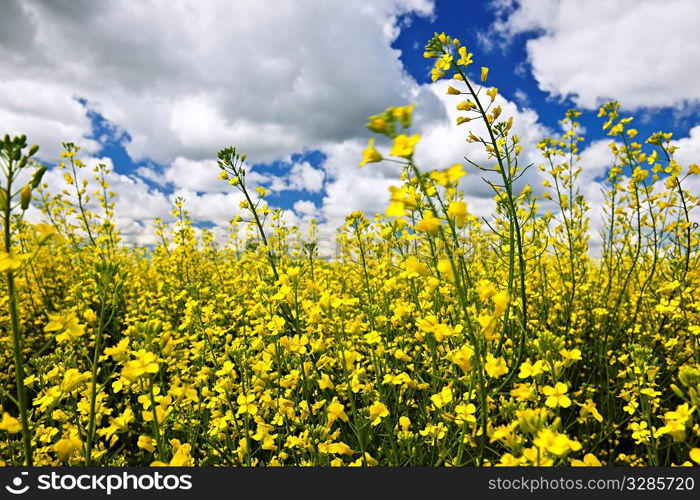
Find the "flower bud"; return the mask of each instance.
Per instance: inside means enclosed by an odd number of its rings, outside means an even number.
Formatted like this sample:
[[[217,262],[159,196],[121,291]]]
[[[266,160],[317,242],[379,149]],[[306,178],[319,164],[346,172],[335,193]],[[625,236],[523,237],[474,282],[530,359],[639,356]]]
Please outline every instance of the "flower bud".
[[[482,67],[481,70],[481,74],[480,76],[481,82],[485,82],[487,80],[488,76],[489,68],[485,67]]]
[[[31,201],[32,189],[31,185],[27,183],[21,190],[20,201],[22,210],[27,210]]]
[[[32,178],[31,185],[33,189],[38,187],[48,167],[41,165],[35,172]]]

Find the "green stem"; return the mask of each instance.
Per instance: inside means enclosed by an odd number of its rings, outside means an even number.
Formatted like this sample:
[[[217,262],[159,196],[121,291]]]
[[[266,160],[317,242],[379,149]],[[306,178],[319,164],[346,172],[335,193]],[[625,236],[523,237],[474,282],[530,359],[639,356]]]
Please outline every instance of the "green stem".
[[[6,272],[13,343],[13,348],[15,371],[15,378],[17,393],[17,400],[19,408],[26,466],[33,466],[33,455],[27,408],[27,402],[24,384],[25,373],[24,368],[22,339],[20,330],[18,304],[13,271],[10,269]],[[5,251],[9,254],[11,250],[11,193],[13,173],[12,168],[12,160],[8,164],[6,197],[4,211],[4,241]]]
[[[89,418],[86,445],[86,466],[91,466],[92,452],[94,437],[96,414],[97,378],[98,366],[103,334],[105,306],[104,291],[100,307],[100,313],[98,327],[95,340],[95,348],[93,358],[91,380]]]

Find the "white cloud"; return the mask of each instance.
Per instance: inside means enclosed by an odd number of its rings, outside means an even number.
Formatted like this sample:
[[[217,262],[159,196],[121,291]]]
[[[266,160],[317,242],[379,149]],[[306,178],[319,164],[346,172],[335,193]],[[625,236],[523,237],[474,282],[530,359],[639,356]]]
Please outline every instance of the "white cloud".
[[[167,210],[175,195],[184,195],[194,219],[223,224],[237,211],[236,191],[215,178],[218,172],[211,160],[219,148],[234,144],[249,154],[250,164],[280,160],[290,163],[290,170],[279,175],[261,174],[251,167],[246,178],[253,186],[264,183],[273,189],[319,193],[330,178],[323,170],[304,162],[292,164],[290,155],[307,150],[331,150],[347,141],[354,144],[368,133],[363,126],[366,117],[389,106],[409,102],[417,87],[400,62],[399,51],[390,46],[400,30],[398,18],[405,15],[432,16],[432,0],[359,0],[351,2],[327,2],[323,0],[282,0],[274,2],[231,2],[220,0],[201,0],[175,3],[165,0],[151,0],[125,5],[117,0],[58,2],[43,0],[10,0],[0,20],[0,124],[23,132],[41,145],[45,160],[56,161],[62,140],[83,144],[85,154],[95,154],[100,146],[90,137],[93,132],[88,110],[97,111],[128,139],[123,145],[133,161],[148,160],[135,174],[115,176],[115,190],[123,200],[123,225],[133,236],[153,232],[147,221]],[[143,178],[173,192],[168,195],[149,189]],[[346,190],[344,206],[352,202],[352,193]],[[362,183],[350,186],[359,191]],[[340,194],[340,184],[332,189]]]
[[[306,200],[299,200],[294,203],[293,207],[293,211],[304,216],[313,217],[317,216],[319,212],[318,208],[312,201]]]
[[[534,34],[534,38],[528,40],[526,48],[533,74],[541,89],[559,97],[571,96],[578,106],[592,109],[609,98],[619,99],[626,108],[677,106],[700,101],[700,88],[696,83],[700,77],[700,39],[697,35],[697,25],[700,18],[700,3],[695,0],[584,0],[572,1],[550,0],[500,1],[494,3],[500,18],[491,29],[491,35],[500,35],[508,39],[523,33]]]
[[[7,80],[0,74],[0,122],[3,128],[0,132],[12,134],[26,134],[30,143],[35,143],[42,146],[39,157],[54,160],[61,153],[61,141],[74,141],[81,144],[86,152],[93,153],[99,149],[99,143],[89,138],[92,131],[91,122],[87,115],[87,109],[76,99],[62,88],[51,83],[20,78]]]
[[[683,138],[673,141],[673,145],[679,148],[674,154],[674,159],[682,165],[687,166],[690,164],[700,164],[700,124],[690,129],[688,137]]]
[[[179,156],[195,160],[210,158],[219,148],[232,144],[241,145],[255,161],[276,160],[302,150],[362,133],[362,123],[366,115],[402,99],[414,83],[404,74],[398,51],[389,44],[398,33],[397,16],[408,13],[431,16],[433,5],[429,0],[361,0],[350,2],[328,2],[321,0],[281,0],[273,2],[231,2],[219,0],[176,2],[157,0],[138,2],[127,6],[116,0],[101,2],[80,0],[69,3],[37,0],[12,0],[12,15],[0,19],[0,80],[4,85],[29,86],[33,100],[69,101],[79,95],[95,109],[130,134],[127,150],[134,160],[148,158],[164,164]],[[83,110],[79,129],[58,129],[40,139],[55,142],[79,139],[91,130]]]
[[[290,170],[288,177],[289,181],[289,189],[304,190],[312,193],[322,191],[325,174],[323,170],[314,168],[307,162],[295,163]]]

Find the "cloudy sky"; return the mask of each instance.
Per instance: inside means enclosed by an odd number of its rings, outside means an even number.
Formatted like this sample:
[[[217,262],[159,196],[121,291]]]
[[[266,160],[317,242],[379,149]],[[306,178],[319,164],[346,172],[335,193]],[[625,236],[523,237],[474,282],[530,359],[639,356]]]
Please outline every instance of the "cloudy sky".
[[[700,161],[700,64],[700,2],[693,0],[352,0],[182,0],[108,1],[76,0],[3,0],[0,4],[0,133],[24,133],[41,147],[41,159],[50,164],[57,162],[62,140],[81,144],[85,158],[113,165],[112,186],[118,194],[118,222],[129,242],[150,243],[154,217],[168,219],[174,197],[182,196],[199,227],[223,228],[236,211],[240,195],[216,178],[215,155],[220,148],[233,144],[249,155],[251,183],[272,189],[268,204],[284,209],[288,221],[304,226],[311,217],[319,220],[327,241],[350,210],[382,211],[388,200],[388,187],[397,183],[399,171],[392,165],[356,166],[370,133],[363,127],[367,117],[393,105],[417,103],[414,130],[423,136],[415,155],[423,169],[444,168],[468,155],[478,160],[482,154],[464,141],[468,128],[454,126],[456,99],[445,95],[446,82],[430,83],[431,62],[422,58],[423,46],[436,30],[459,37],[475,55],[474,77],[482,65],[491,68],[489,84],[499,87],[504,114],[515,116],[517,132],[523,137],[526,158],[536,161],[534,144],[545,135],[558,133],[561,115],[572,106],[584,111],[581,121],[588,135],[583,155],[585,190],[594,200],[600,189],[598,182],[607,165],[607,142],[596,114],[597,106],[611,97],[619,100],[625,111],[636,114],[641,137],[656,130],[672,131],[682,147],[677,157],[681,164]],[[489,192],[474,171],[463,184],[472,211],[485,215],[490,211]],[[51,171],[46,179],[60,190],[61,175]]]

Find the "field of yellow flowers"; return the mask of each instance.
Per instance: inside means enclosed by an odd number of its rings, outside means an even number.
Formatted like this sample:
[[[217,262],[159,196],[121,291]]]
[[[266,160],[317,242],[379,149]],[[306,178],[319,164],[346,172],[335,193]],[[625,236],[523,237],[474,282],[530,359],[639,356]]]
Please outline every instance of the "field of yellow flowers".
[[[413,106],[395,107],[370,118],[367,127],[378,135],[364,150],[362,165],[388,160],[402,169],[402,185],[392,189],[386,215],[349,214],[338,236],[340,252],[335,259],[319,258],[315,230],[301,234],[264,203],[265,188],[248,191],[245,156],[232,147],[218,152],[219,177],[239,189],[246,200],[232,211],[231,239],[220,245],[209,231],[195,231],[183,200],[176,200],[174,225],[155,224],[160,243],[151,249],[121,245],[105,166],[98,166],[89,182],[77,147],[66,142],[60,165],[71,188],[57,195],[41,179],[47,168],[37,163],[25,137],[5,137],[0,144],[2,172],[0,195],[3,241],[0,251],[0,331],[3,353],[0,363],[0,463],[8,465],[447,465],[675,465],[700,463],[700,278],[697,225],[692,220],[699,199],[684,188],[686,176],[700,174],[700,166],[676,164],[670,134],[658,133],[642,140],[615,102],[601,108],[600,117],[613,142],[608,173],[603,244],[596,254],[589,247],[589,206],[579,191],[577,111],[567,113],[562,136],[541,141],[543,196],[517,182],[527,168],[519,162],[521,148],[509,117],[503,117],[485,67],[478,83],[465,77],[474,56],[450,36],[435,34],[424,55],[434,60],[433,81],[448,76],[462,123],[477,121],[486,133],[465,133],[467,140],[485,147],[490,162],[429,170],[413,163],[413,150],[420,138],[410,132]],[[457,185],[466,168],[486,170],[496,203],[495,214],[484,221],[471,214]],[[43,211],[43,223],[31,224],[22,216],[32,202]]]

